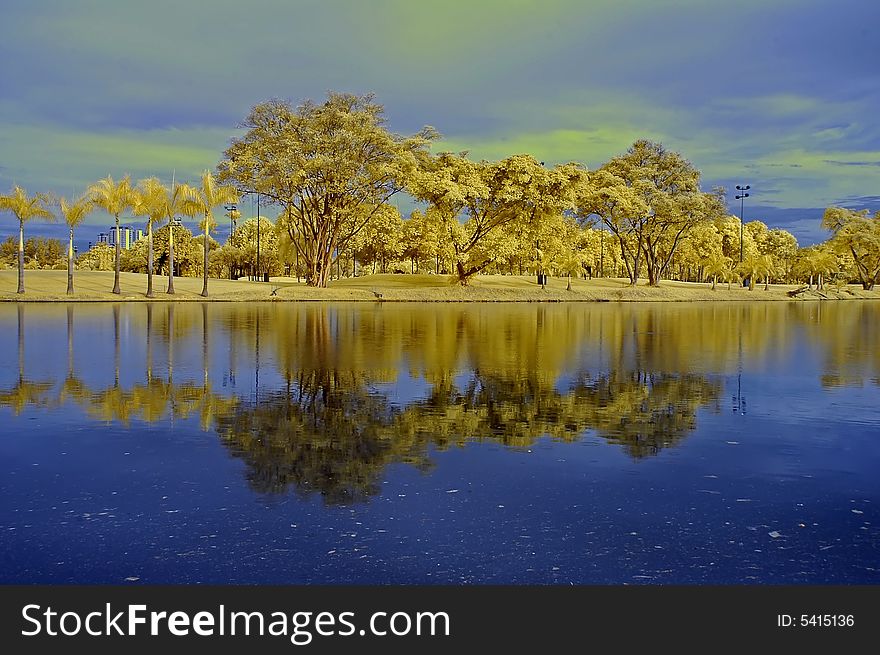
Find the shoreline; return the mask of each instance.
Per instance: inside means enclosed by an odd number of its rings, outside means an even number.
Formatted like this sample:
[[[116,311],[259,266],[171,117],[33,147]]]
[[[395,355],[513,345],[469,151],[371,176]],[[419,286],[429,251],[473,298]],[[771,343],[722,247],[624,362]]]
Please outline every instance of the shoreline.
[[[411,274],[380,274],[334,281],[325,289],[309,287],[290,278],[271,278],[269,283],[238,280],[209,279],[209,297],[201,297],[202,278],[174,277],[176,294],[166,295],[167,276],[154,276],[155,298],[145,297],[146,274],[122,273],[120,279],[123,294],[112,294],[113,272],[79,271],[75,277],[75,295],[66,295],[67,271],[31,270],[25,272],[25,294],[16,294],[17,270],[0,270],[0,302],[8,303],[231,302],[307,302],[528,303],[651,302],[792,302],[855,300],[880,300],[880,290],[865,291],[858,285],[807,290],[795,297],[786,295],[804,285],[772,284],[766,292],[761,284],[751,291],[738,285],[728,290],[726,283],[719,283],[713,292],[710,284],[672,281],[663,281],[659,287],[649,287],[646,282],[632,287],[627,280],[618,278],[572,279],[572,291],[567,291],[567,278],[551,278],[545,289],[537,285],[533,276],[477,276],[468,287],[461,287],[448,276]]]

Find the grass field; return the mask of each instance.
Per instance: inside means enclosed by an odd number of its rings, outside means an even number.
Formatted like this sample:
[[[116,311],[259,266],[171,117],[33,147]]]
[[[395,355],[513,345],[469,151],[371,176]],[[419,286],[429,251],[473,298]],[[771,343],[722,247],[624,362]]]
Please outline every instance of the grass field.
[[[706,284],[665,281],[657,288],[648,287],[644,282],[633,288],[623,279],[572,280],[572,290],[568,292],[566,278],[552,278],[543,290],[533,276],[477,276],[468,287],[461,287],[450,276],[424,275],[379,274],[331,282],[328,289],[312,288],[291,278],[272,278],[269,283],[213,279],[209,280],[210,301],[348,301],[485,302],[644,301],[758,301],[791,300],[785,293],[798,287],[794,285],[772,285],[766,292],[760,284],[751,292],[736,285],[730,290],[720,282],[715,292]],[[67,271],[31,270],[25,272],[26,294],[17,294],[17,270],[0,270],[0,301],[145,301],[146,274],[121,273],[121,295],[112,295],[113,272],[80,271],[75,274],[75,295],[66,295]],[[167,277],[154,276],[155,301],[201,301],[202,278],[175,278],[175,295],[166,295]],[[798,300],[845,299],[879,299],[880,291],[866,292],[851,284],[838,291],[831,287],[821,292],[814,290],[800,294]]]

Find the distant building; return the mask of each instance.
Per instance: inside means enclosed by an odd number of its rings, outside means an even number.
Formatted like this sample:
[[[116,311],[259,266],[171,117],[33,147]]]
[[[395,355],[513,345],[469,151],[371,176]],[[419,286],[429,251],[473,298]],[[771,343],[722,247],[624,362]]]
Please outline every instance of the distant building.
[[[143,229],[136,229],[130,225],[120,225],[119,232],[119,236],[121,248],[125,249],[129,249],[138,241],[145,237],[145,233]],[[108,232],[98,232],[96,244],[103,243],[115,247],[117,230],[114,225]],[[179,218],[174,224],[180,225]],[[92,245],[90,241],[89,245],[90,249]]]
[[[121,225],[118,229],[121,248],[126,249],[130,249],[136,240],[135,231],[133,227],[129,225]],[[115,227],[110,230],[106,243],[115,247],[117,231]],[[143,231],[138,229],[138,239],[142,235]],[[99,233],[99,242],[102,236]]]

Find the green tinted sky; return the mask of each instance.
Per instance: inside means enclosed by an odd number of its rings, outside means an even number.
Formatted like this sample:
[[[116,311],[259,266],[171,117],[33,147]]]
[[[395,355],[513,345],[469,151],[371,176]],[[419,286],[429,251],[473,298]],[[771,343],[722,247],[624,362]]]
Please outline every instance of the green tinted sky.
[[[830,204],[880,206],[880,74],[879,3],[862,0],[742,0],[738,3],[686,0],[534,0],[421,2],[392,0],[149,2],[5,0],[0,6],[4,28],[0,48],[0,189],[16,183],[69,195],[106,174],[195,178],[202,169],[214,167],[235,127],[254,103],[270,98],[319,99],[329,90],[377,94],[395,131],[408,132],[430,123],[444,135],[443,149],[467,149],[476,157],[495,158],[526,151],[545,161],[578,160],[593,168],[642,137],[657,139],[688,157],[704,172],[704,185],[750,183],[755,189],[745,216],[792,229],[804,243],[820,238],[821,209]]]

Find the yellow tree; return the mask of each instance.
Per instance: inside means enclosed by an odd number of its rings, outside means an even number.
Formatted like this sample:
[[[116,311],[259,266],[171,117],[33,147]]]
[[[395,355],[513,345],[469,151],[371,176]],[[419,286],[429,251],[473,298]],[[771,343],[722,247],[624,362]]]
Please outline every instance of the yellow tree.
[[[89,187],[88,194],[93,205],[102,209],[114,217],[116,234],[115,255],[115,268],[113,293],[120,294],[120,261],[121,255],[120,214],[132,206],[134,195],[130,177],[127,175],[117,183],[110,175]]]
[[[749,290],[753,291],[755,287],[755,279],[760,276],[769,276],[773,263],[771,258],[767,255],[763,255],[755,253],[747,255],[743,262],[739,265],[738,269],[743,278],[749,280]],[[765,282],[765,289],[767,288]]]
[[[814,252],[811,258],[811,264],[813,269],[817,276],[817,286],[821,291],[825,286],[825,280],[838,271],[839,265],[837,258],[832,250],[822,247],[818,247]]]
[[[414,273],[421,270],[422,263],[438,259],[441,246],[440,242],[443,236],[438,229],[438,224],[429,217],[418,210],[414,210],[404,223],[402,233],[403,255],[411,259],[411,271]],[[435,265],[438,270],[439,265]]]
[[[74,292],[74,250],[73,245],[75,228],[80,225],[93,208],[93,207],[87,195],[69,203],[64,197],[60,198],[59,203],[60,210],[69,229],[68,260],[68,273],[67,294],[71,296]]]
[[[724,256],[720,251],[711,253],[702,261],[705,274],[712,277],[712,291],[716,290],[717,280],[718,276],[726,277],[729,285],[731,278],[731,259]]]
[[[399,212],[396,207],[386,204],[377,210],[365,206],[364,211],[372,214],[372,218],[358,234],[350,241],[350,247],[362,265],[372,265],[372,272],[376,274],[376,268],[379,264],[379,272],[385,273],[388,262],[393,261],[402,255],[404,248],[404,243],[402,239],[404,224]]]
[[[871,218],[867,210],[855,211],[838,207],[831,207],[825,210],[822,225],[833,233],[829,243],[834,249],[852,256],[857,274],[864,290],[872,290],[880,280],[880,211]]]
[[[572,288],[571,279],[572,275],[577,276],[583,269],[585,258],[584,254],[573,247],[572,249],[558,254],[555,264],[559,271],[567,276],[567,290],[571,292]]]
[[[723,258],[723,241],[721,235],[713,221],[703,221],[693,227],[687,238],[682,243],[678,250],[676,260],[680,268],[680,280],[690,280],[692,267],[697,273],[697,280],[702,282],[706,276],[713,275],[706,270],[708,260],[715,258]],[[716,268],[716,276],[721,274],[721,270]]]
[[[643,198],[619,176],[609,169],[607,165],[589,173],[589,183],[583,186],[577,207],[578,217],[585,223],[591,222],[591,216],[598,216],[601,221],[610,228],[611,233],[617,238],[622,260],[631,284],[636,284],[640,274],[641,256],[641,244],[634,239],[629,224],[639,220],[649,212],[648,208]],[[604,250],[604,233],[600,235]]]
[[[140,181],[136,189],[133,210],[135,214],[146,217],[148,255],[147,260],[147,269],[148,279],[146,297],[154,298],[153,284],[154,262],[153,225],[166,217],[167,213],[168,190],[155,176]]]
[[[594,213],[618,236],[632,285],[637,283],[641,264],[645,264],[650,285],[656,286],[668,267],[680,244],[694,226],[704,219],[719,216],[723,210],[720,189],[713,193],[702,193],[699,188],[700,172],[679,154],[665,149],[661,144],[639,139],[622,155],[614,158],[601,168],[602,173],[591,176],[591,183],[580,204],[579,213],[583,219]]]
[[[439,216],[452,242],[455,255],[455,268],[459,283],[465,286],[471,277],[485,268],[495,260],[495,255],[485,250],[487,239],[500,228],[516,220],[533,221],[574,207],[577,195],[586,179],[586,172],[580,164],[570,163],[548,169],[529,155],[514,155],[498,162],[473,162],[467,159],[466,153],[456,154],[445,152],[435,157],[424,157],[419,169],[411,176],[409,190],[416,198],[429,203]]]
[[[350,249],[350,242],[373,216],[365,207],[378,211],[393,195],[403,190],[410,173],[437,134],[430,127],[406,137],[389,132],[385,126],[384,109],[370,94],[362,97],[331,92],[324,103],[308,101],[295,108],[285,101],[269,101],[255,106],[245,120],[246,134],[233,140],[219,166],[221,182],[234,182],[240,191],[259,194],[263,202],[278,205],[282,208],[281,218],[305,268],[307,284],[326,288],[335,256]]]
[[[182,213],[182,207],[185,200],[193,195],[194,191],[187,184],[175,184],[172,180],[172,189],[166,194],[164,212],[169,230],[168,239],[169,258],[167,294],[171,295],[175,295],[174,284],[174,228],[177,227],[176,222],[176,218],[177,214]]]
[[[25,223],[35,218],[44,218],[51,221],[55,215],[46,207],[49,198],[44,194],[39,193],[29,198],[24,189],[16,185],[9,195],[0,195],[0,211],[9,211],[15,215],[19,223],[18,270],[18,286],[17,293],[21,294],[25,293],[24,282],[24,244],[23,233]]]
[[[780,277],[786,281],[790,278],[795,257],[798,250],[798,242],[794,235],[783,229],[771,229],[768,233],[764,242],[762,252],[770,255],[773,259],[774,265],[774,269],[773,273],[774,277]]]
[[[211,171],[205,169],[201,178],[201,184],[200,188],[186,187],[187,195],[181,204],[181,212],[191,217],[203,216],[199,226],[204,235],[203,250],[203,288],[201,293],[202,297],[208,297],[208,259],[210,243],[210,231],[217,225],[213,215],[213,208],[229,203],[237,203],[239,198],[235,188],[227,185],[223,186],[218,185]]]

